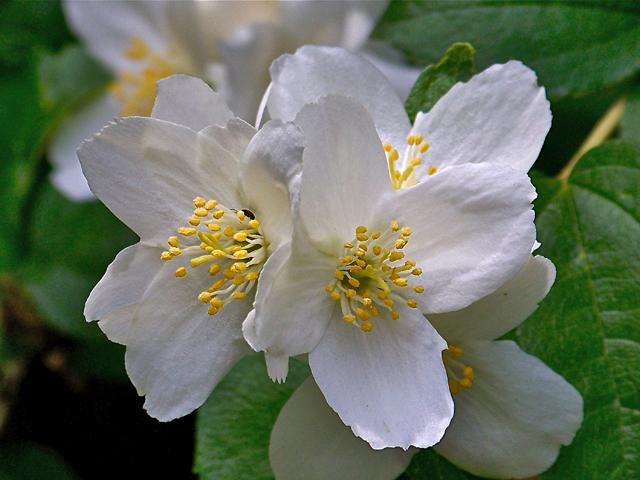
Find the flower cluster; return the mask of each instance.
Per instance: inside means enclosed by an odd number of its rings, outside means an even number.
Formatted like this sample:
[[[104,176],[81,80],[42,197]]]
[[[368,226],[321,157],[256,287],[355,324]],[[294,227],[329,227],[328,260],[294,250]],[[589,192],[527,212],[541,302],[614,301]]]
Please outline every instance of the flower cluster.
[[[270,460],[277,478],[394,478],[404,470],[417,448],[434,447],[452,462],[476,474],[500,478],[530,476],[551,466],[561,446],[570,443],[582,419],[582,398],[565,380],[511,342],[495,340],[527,318],[547,293],[556,276],[552,262],[532,254],[537,245],[532,203],[536,193],[526,173],[538,155],[551,121],[549,105],[531,70],[516,61],[495,66],[450,90],[428,114],[419,114],[412,126],[393,85],[367,60],[340,48],[306,46],[274,62],[264,105],[270,119],[258,130],[232,114],[221,97],[200,80],[179,75],[160,81],[151,117],[129,117],[110,124],[77,151],[92,192],[141,237],[139,243],[121,252],[90,296],[85,311],[112,340],[127,345],[126,367],[151,416],[167,421],[195,410],[242,355],[263,350],[271,379],[285,382],[290,357],[304,355],[313,374],[286,404],[271,434]]]

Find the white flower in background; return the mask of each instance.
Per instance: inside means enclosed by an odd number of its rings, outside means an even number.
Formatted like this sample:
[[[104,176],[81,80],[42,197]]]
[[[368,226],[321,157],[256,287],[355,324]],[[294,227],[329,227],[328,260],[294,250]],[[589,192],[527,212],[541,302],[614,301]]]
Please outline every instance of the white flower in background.
[[[297,208],[295,188],[303,144],[298,127],[276,120],[269,122],[259,131],[233,115],[220,96],[199,79],[178,75],[158,82],[158,95],[151,117],[130,117],[112,122],[77,151],[92,192],[141,238],[139,243],[120,252],[88,299],[84,313],[89,321],[99,320],[100,327],[112,341],[126,345],[126,369],[139,394],[146,396],[145,407],[150,415],[164,421],[180,417],[199,407],[239,358],[252,351],[242,338],[241,325],[251,308],[262,270],[291,237],[292,210]]]
[[[462,310],[450,313],[429,315],[430,322],[446,340],[458,347],[444,353],[450,378],[464,378],[464,369],[473,381],[469,388],[460,388],[459,382],[453,384],[455,411],[453,419],[442,440],[433,448],[459,467],[476,475],[493,478],[520,478],[534,476],[548,469],[556,460],[561,446],[570,444],[583,418],[583,400],[574,388],[537,358],[523,352],[512,341],[493,341],[521,323],[535,310],[548,291],[555,277],[554,265],[544,257],[534,256],[528,261],[519,273],[494,292]],[[304,478],[308,480],[330,478],[334,479],[393,480],[406,469],[416,449],[405,451],[398,449],[372,450],[367,443],[356,437],[327,404],[313,379],[309,378],[294,394],[282,410],[273,429],[270,446],[270,461],[277,480]]]
[[[422,134],[411,128],[410,122],[393,88],[372,65],[345,50],[322,47],[303,47],[295,55],[281,57],[272,67],[273,82],[267,103],[271,117],[292,119],[305,133],[300,208],[289,257],[270,264],[263,275],[273,281],[258,293],[255,308],[243,326],[246,339],[255,350],[264,350],[270,375],[279,381],[286,377],[289,356],[307,353],[314,378],[328,402],[346,425],[376,449],[387,447],[431,446],[440,439],[453,414],[442,351],[448,347],[422,314],[459,310],[489,294],[516,274],[528,259],[536,237],[531,206],[535,193],[526,173],[485,162],[456,164],[456,158],[435,170],[428,165],[430,149]],[[437,141],[464,142],[452,128],[453,140],[442,130],[438,131]],[[548,130],[549,110],[543,92],[541,119]],[[337,91],[326,87],[339,87],[363,103],[342,95],[321,95]],[[407,167],[396,173],[398,159],[408,157]],[[478,154],[477,145],[469,146],[468,158]],[[402,154],[390,146],[406,144]],[[521,148],[510,155],[532,154]]]
[[[79,111],[59,128],[51,144],[49,156],[54,166],[51,180],[58,189],[73,200],[88,200],[93,198],[77,162],[76,149],[80,143],[116,116],[149,116],[155,96],[155,81],[176,73],[192,75],[203,79],[223,95],[231,109],[241,118],[253,122],[261,98],[269,82],[268,68],[274,58],[305,44],[339,45],[351,49],[361,48],[377,20],[386,8],[388,1],[175,1],[103,1],[65,0],[63,6],[70,28],[84,43],[92,54],[112,73],[115,79],[108,92]],[[398,88],[407,94],[419,72],[390,57],[372,54],[380,68],[397,81]]]

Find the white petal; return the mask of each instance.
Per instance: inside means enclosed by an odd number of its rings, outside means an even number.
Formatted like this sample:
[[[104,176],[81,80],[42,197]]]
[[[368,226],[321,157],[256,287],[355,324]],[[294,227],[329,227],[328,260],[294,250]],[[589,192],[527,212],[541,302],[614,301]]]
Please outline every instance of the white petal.
[[[90,141],[83,143],[78,151],[85,175],[94,194],[106,204],[112,212],[148,243],[163,242],[179,227],[183,226],[193,210],[192,199],[198,196],[213,198],[232,209],[240,202],[237,187],[238,163],[232,155],[212,140],[188,128],[154,119],[138,117],[128,117],[106,127]]]
[[[216,125],[210,126],[200,131],[200,134],[212,139],[226,150],[236,159],[240,161],[248,144],[256,133],[256,129],[246,122],[237,117],[229,119],[225,126]]]
[[[411,446],[428,448],[440,440],[454,413],[441,353],[447,344],[419,312],[397,302],[395,308],[401,317],[395,322],[385,310],[372,320],[373,331],[365,333],[355,326],[344,321],[340,309],[336,309],[321,341],[309,356],[311,370],[328,403],[338,414],[344,423],[350,426],[355,434],[368,442],[375,449],[398,446],[406,449]]]
[[[76,151],[83,141],[90,138],[117,115],[118,115],[121,107],[118,101],[109,94],[105,94],[76,112],[62,123],[55,133],[49,147],[48,156],[54,168],[50,177],[52,184],[62,193],[70,199],[76,201],[87,201],[95,199],[82,172]]]
[[[343,49],[317,46],[306,46],[299,49],[295,55],[285,55],[276,60],[271,67],[272,86],[268,102],[269,112],[272,118],[279,118],[292,121],[304,104],[315,100],[322,95],[333,93],[350,96],[360,101],[372,116],[382,142],[389,142],[397,148],[406,144],[406,136],[411,126],[403,105],[393,87],[380,71],[360,56]]]
[[[293,247],[289,257],[286,248],[281,248],[269,259],[262,271],[255,303],[255,311],[243,327],[245,338],[256,351],[264,350],[270,377],[281,382],[286,377],[288,357],[310,352],[317,344],[323,334],[335,304],[324,288],[334,277],[335,264],[330,257],[318,255],[303,234],[295,233],[293,241]]]
[[[273,25],[253,25],[245,28],[232,40],[221,45],[221,54],[226,70],[226,77],[219,85],[219,89],[228,100],[230,106],[237,116],[248,121],[254,121],[262,97],[269,84],[269,67],[272,61],[279,55],[287,51],[286,39],[281,29]]]
[[[131,37],[136,36],[141,38],[152,47],[164,51],[167,46],[166,40],[162,33],[166,31],[165,2],[146,1],[141,2],[76,0],[67,0],[62,2],[63,9],[70,28],[75,34],[85,42],[92,54],[115,72],[121,70],[136,70],[138,65],[124,56],[124,52],[130,45]]]
[[[270,252],[291,239],[292,231],[292,210],[296,213],[299,202],[299,192],[302,163],[302,155],[305,143],[304,136],[295,124],[274,120],[267,123],[255,136],[249,145],[240,164],[241,180],[247,205],[258,218],[269,244]]]
[[[384,74],[394,87],[400,99],[405,101],[423,69],[408,64],[397,52],[393,51],[385,44],[379,45],[369,42],[368,47],[360,52],[363,56]]]
[[[174,75],[157,82],[157,97],[150,117],[189,127],[197,132],[211,125],[219,125],[224,126],[233,115],[220,94],[215,92],[202,80],[184,75]]]
[[[304,131],[307,143],[303,156],[303,173],[301,187],[300,219],[314,241],[322,242],[328,253],[335,254],[341,250],[343,243],[354,239],[356,227],[360,225],[368,226],[372,215],[372,206],[384,192],[390,192],[392,188],[381,143],[370,116],[360,103],[351,98],[338,95],[328,95],[319,99],[317,103],[306,104],[294,121]]]
[[[281,411],[273,428],[269,448],[270,464],[277,480],[298,480],[302,478],[306,480],[393,480],[405,470],[416,450],[412,449],[406,451],[399,448],[379,450],[373,450],[369,444],[354,435],[350,428],[344,425],[336,414],[329,406],[311,376],[297,389]]]
[[[251,307],[251,299],[235,300],[226,306],[215,316],[207,315],[207,306],[197,299],[198,294],[211,284],[210,276],[205,268],[190,269],[184,278],[175,278],[174,271],[177,265],[172,262],[164,262],[163,269],[150,285],[144,298],[137,307],[134,319],[127,336],[126,369],[140,395],[146,395],[145,408],[150,415],[162,421],[168,421],[185,415],[202,405],[213,389],[239,359],[251,351],[242,337],[241,325]]]
[[[376,218],[384,218],[388,221],[397,220],[400,224],[409,226],[414,232],[404,250],[407,259],[415,260],[424,273],[418,278],[425,288],[425,293],[419,296],[419,305],[424,313],[438,313],[461,309],[494,291],[517,273],[529,258],[535,238],[534,215],[531,203],[535,196],[535,191],[526,173],[487,164],[467,164],[447,168],[411,187],[392,192],[377,206]]]
[[[519,325],[531,315],[537,308],[539,302],[543,300],[554,282],[556,271],[552,262],[541,256],[532,256],[518,273],[495,291],[461,310],[440,314],[429,314],[428,319],[440,334],[450,343],[456,344],[464,340],[492,340],[498,338]]]
[[[126,339],[126,335],[134,317],[137,304],[141,301],[154,278],[166,263],[159,260],[163,249],[158,247],[151,247],[139,243],[122,250],[109,266],[104,276],[92,291],[86,303],[84,313],[88,321],[100,320],[99,325],[111,341],[124,344]]]
[[[424,162],[438,166],[486,162],[527,172],[537,158],[551,124],[551,110],[543,87],[538,87],[534,72],[519,62],[513,61],[503,65],[495,65],[473,78],[466,84],[458,83],[441,99],[427,115],[418,114],[412,132],[422,134],[431,145]],[[417,177],[426,176],[425,169]]]
[[[521,351],[515,343],[509,341],[493,342],[476,341],[459,345],[466,350],[462,359],[474,369],[476,379],[472,387],[454,396],[455,404],[455,415],[443,439],[434,449],[461,468],[477,475],[495,478],[520,478],[534,476],[549,468],[557,458],[561,446],[570,444],[583,419],[583,401],[577,390],[538,359]]]

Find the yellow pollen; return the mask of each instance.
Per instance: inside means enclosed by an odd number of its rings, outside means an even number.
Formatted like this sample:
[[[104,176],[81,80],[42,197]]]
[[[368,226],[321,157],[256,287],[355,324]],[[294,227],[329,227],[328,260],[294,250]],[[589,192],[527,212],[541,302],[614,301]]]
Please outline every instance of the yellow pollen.
[[[372,301],[370,298],[366,297],[364,297],[362,303],[365,308],[370,308],[372,305]]]
[[[399,229],[400,228],[398,222],[394,221],[392,221],[390,225],[392,231],[397,232]]]
[[[214,283],[211,288],[212,292],[213,291],[217,290],[223,287],[225,283],[225,281],[224,279],[220,279]]]
[[[414,145],[416,140],[414,135],[408,135],[407,140],[407,144],[410,146]]]
[[[253,229],[255,229],[259,228],[260,225],[258,221],[254,219],[249,222],[249,227]]]
[[[180,249],[176,247],[172,247],[169,249],[169,253],[173,256],[177,256],[181,254],[182,253]]]
[[[336,270],[335,273],[336,278],[339,280],[343,280],[344,276],[344,273],[342,271],[338,270]]]
[[[224,211],[222,210],[218,210],[214,212],[213,212],[212,216],[217,220],[218,220],[223,217],[224,213]]]
[[[223,272],[223,276],[229,280],[233,279],[235,277],[235,273],[230,269],[225,269]]]
[[[416,263],[415,261],[407,260],[406,262],[405,260],[405,265],[409,267],[415,267]]]
[[[371,312],[373,317],[377,317],[379,314],[379,312],[376,306],[372,306],[371,308]]]
[[[372,324],[369,322],[365,322],[361,324],[360,327],[363,332],[371,332],[373,328]]]
[[[189,223],[194,226],[198,226],[200,223],[200,218],[199,218],[195,215],[188,218],[188,223]]]
[[[211,252],[211,255],[217,258],[223,258],[227,255],[226,254],[224,251],[220,250],[215,250]]]
[[[414,137],[415,141],[414,144],[417,145],[422,143],[424,139],[424,136],[421,134],[416,134]]]
[[[465,378],[464,378],[459,381],[460,386],[466,389],[471,388],[472,384],[472,383],[469,379]]]
[[[393,268],[389,267],[391,266],[385,265],[382,267],[382,271],[385,273],[391,270]]]
[[[348,323],[353,323],[355,320],[355,316],[352,314],[348,314],[343,316],[344,321]]]
[[[384,292],[380,292],[376,293],[376,295],[379,299],[384,300],[387,298],[388,294]]]
[[[407,305],[411,308],[417,308],[417,302],[414,300],[407,300]]]
[[[422,270],[421,268],[415,268],[411,273],[416,276],[417,276],[421,275],[423,271]]]
[[[362,267],[358,265],[352,265],[354,266],[350,266],[350,272],[352,273],[356,273],[361,271],[362,269]]]
[[[367,228],[364,226],[361,225],[357,227],[355,231],[356,234],[363,234],[367,232]]]
[[[215,307],[216,308],[221,309],[224,305],[223,301],[218,297],[213,297],[210,302],[211,306]]]
[[[241,231],[233,235],[234,240],[238,241],[239,242],[244,242],[246,239],[248,235],[249,234],[245,231]]]
[[[474,372],[472,367],[465,367],[463,370],[463,376],[466,378],[473,379],[474,377]]]
[[[195,212],[194,210],[194,215],[198,217],[207,217],[209,212],[205,209],[201,207],[200,208],[196,208]]]
[[[237,213],[237,216],[240,221],[244,221],[245,219],[245,213],[241,210],[240,209]]]
[[[424,292],[424,287],[421,285],[417,285],[419,286],[414,286],[413,289],[416,293],[420,293],[419,294]]]
[[[390,143],[386,142],[384,143],[383,144],[383,148],[386,152],[390,152],[392,149],[392,147]]]
[[[246,258],[248,256],[248,252],[245,250],[239,250],[234,253],[233,256],[238,259]]]
[[[161,255],[161,259],[165,261],[171,260],[174,257],[167,251],[163,251]]]
[[[428,175],[430,176],[436,173],[437,171],[437,166],[433,165],[430,165],[428,168]]]
[[[356,291],[352,289],[347,289],[345,293],[345,295],[349,298],[355,297],[356,293]]]
[[[234,278],[233,283],[234,285],[238,286],[242,285],[245,281],[245,277],[240,275]]]
[[[366,264],[367,263],[360,259],[356,259],[355,261],[358,267],[363,268],[364,268]]]
[[[368,249],[368,248],[366,244],[360,244],[359,246],[359,250],[363,250],[365,253]]]
[[[197,198],[193,199],[193,202],[196,208],[200,208],[205,206],[206,202],[206,199],[202,197],[195,197]]]
[[[331,298],[337,301],[341,299],[341,295],[338,292],[334,291],[332,292],[331,293]]]
[[[359,248],[360,249],[356,250],[355,254],[357,257],[361,257],[365,256],[366,252],[363,250]]]
[[[421,165],[421,161],[418,157],[414,158],[410,161],[410,166],[415,168],[416,167]]]
[[[229,226],[224,229],[223,234],[227,237],[233,237],[234,233],[234,228],[231,226]]]
[[[237,245],[233,245],[229,250],[229,252],[233,254],[234,253],[242,249],[243,248]]]
[[[178,247],[179,243],[179,239],[175,236],[170,236],[167,242],[171,247]]]
[[[220,231],[221,229],[220,225],[215,223],[208,223],[207,226],[209,230],[213,232]]]
[[[328,285],[326,286],[325,287],[325,291],[330,293],[334,291],[335,287],[334,285]]]
[[[218,204],[218,202],[214,200],[209,200],[204,204],[204,208],[207,210],[211,210],[217,206]]]
[[[374,254],[375,255],[377,256],[381,254],[382,250],[381,246],[377,245],[374,245],[372,249]]]
[[[196,229],[187,227],[180,227],[178,230],[179,234],[183,236],[190,236],[196,234]]]
[[[406,226],[401,228],[401,234],[404,236],[409,237],[412,233],[412,231],[410,227]]]
[[[429,142],[422,141],[420,147],[420,153],[422,154],[426,153],[429,148],[430,145]]]
[[[344,245],[343,245],[345,249],[349,249],[354,248],[354,244],[350,243],[346,242],[348,243],[344,243]]]
[[[394,262],[400,260],[404,258],[404,253],[396,251],[392,251],[389,257],[389,261],[392,262]]]
[[[254,272],[250,272],[245,277],[247,281],[253,281],[257,279],[259,275],[258,273]]]
[[[239,292],[235,291],[237,292],[233,292],[231,296],[236,299],[242,299],[246,297],[246,293],[242,292]]]
[[[131,60],[140,60],[144,58],[149,54],[149,50],[146,43],[138,36],[132,36],[130,40],[131,42],[130,46],[124,50],[124,56]]]
[[[346,257],[342,257],[340,261],[342,262],[340,263],[347,264],[352,263],[354,260],[355,259],[351,256],[344,256]]]
[[[377,240],[379,237],[380,239],[381,233],[378,231],[376,231],[372,233],[371,237],[373,240]]]
[[[398,320],[399,318],[399,313],[396,311],[395,310],[391,310],[390,313],[393,320]]]
[[[357,240],[362,241],[360,242],[367,241],[369,237],[365,234],[361,234],[363,233],[356,235]]]
[[[406,241],[401,238],[399,238],[395,243],[395,248],[397,249],[401,249],[405,247],[407,243]]]
[[[184,267],[179,267],[175,272],[175,276],[178,277],[184,277],[187,273],[186,268]]]
[[[211,276],[214,276],[221,271],[221,265],[216,263],[214,263],[209,267],[208,272]]]
[[[393,307],[394,305],[394,304],[393,300],[389,299],[385,299],[384,298],[383,303],[389,307]]]
[[[360,286],[360,282],[357,279],[353,278],[349,278],[348,283],[352,286],[356,288]]]
[[[212,306],[208,308],[207,313],[212,316],[218,313],[219,309],[215,307]]]
[[[208,303],[210,301],[211,297],[211,293],[206,291],[201,293],[198,296],[198,300],[199,300],[204,303]]]
[[[235,273],[242,273],[245,271],[247,267],[245,262],[235,262],[231,268],[231,270]]]
[[[406,279],[404,278],[396,278],[398,279],[394,279],[393,282],[396,286],[401,287],[406,287],[408,283]]]
[[[388,153],[389,160],[393,162],[399,159],[399,154],[397,150],[392,148]]]

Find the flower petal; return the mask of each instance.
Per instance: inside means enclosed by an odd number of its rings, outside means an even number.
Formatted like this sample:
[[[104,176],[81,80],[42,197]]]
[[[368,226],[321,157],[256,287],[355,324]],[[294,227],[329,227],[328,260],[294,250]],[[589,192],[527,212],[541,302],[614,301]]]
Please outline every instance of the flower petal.
[[[166,32],[165,2],[130,2],[112,1],[108,2],[85,0],[65,0],[62,4],[65,16],[70,28],[87,46],[92,54],[115,72],[121,70],[137,70],[138,66],[136,62],[127,59],[124,54],[133,36],[140,37],[151,46],[162,51],[168,46],[161,32]]]
[[[453,414],[453,406],[441,355],[446,343],[420,313],[399,302],[394,307],[401,317],[395,322],[385,310],[373,322],[373,331],[366,333],[344,321],[340,309],[336,309],[322,339],[309,356],[309,363],[315,379],[330,406],[336,411],[344,423],[350,426],[355,434],[368,442],[375,449],[398,446],[406,449],[411,446],[428,448],[440,440]]]
[[[191,269],[184,278],[176,278],[174,274],[175,265],[165,262],[163,268],[150,285],[146,294],[138,306],[126,340],[126,364],[127,372],[140,395],[146,395],[145,408],[150,415],[162,421],[168,421],[185,415],[202,405],[213,389],[239,359],[252,351],[242,337],[241,325],[251,308],[251,299],[235,300],[228,304],[214,317],[207,314],[207,306],[198,300],[197,295],[212,282],[206,269]]]
[[[185,126],[197,131],[201,130],[210,125],[219,125],[224,126],[233,115],[220,94],[215,92],[202,80],[184,75],[174,75],[157,82],[157,97],[150,117]]]
[[[110,340],[121,344],[125,343],[128,330],[133,320],[137,305],[142,299],[155,277],[166,264],[160,260],[162,249],[158,247],[152,247],[139,243],[121,251],[115,259],[109,266],[104,276],[92,291],[86,303],[84,313],[88,321],[100,320],[99,325]]]
[[[539,302],[543,300],[550,289],[555,279],[556,270],[552,262],[541,256],[532,256],[518,273],[495,291],[461,310],[440,314],[429,314],[428,319],[440,334],[450,343],[456,344],[464,340],[493,340],[503,335],[519,325],[531,315],[537,308]]]
[[[289,357],[309,352],[315,347],[322,336],[335,304],[324,288],[334,277],[335,266],[331,259],[323,255],[319,255],[313,247],[309,245],[305,235],[296,232],[290,256],[288,248],[282,247],[269,258],[262,271],[255,303],[255,309],[243,326],[243,332],[248,343],[257,351],[264,351],[269,374],[273,380],[282,381],[286,378]]]
[[[421,133],[431,144],[424,161],[439,166],[486,162],[527,172],[536,160],[551,125],[551,110],[543,87],[538,87],[535,73],[519,62],[512,61],[503,65],[495,65],[475,76],[468,83],[458,83],[426,114],[419,113],[416,118],[412,133]],[[418,179],[427,176],[426,169],[418,173]]]
[[[405,470],[416,450],[412,449],[406,451],[399,448],[379,450],[373,450],[369,444],[354,435],[350,428],[344,425],[336,413],[328,406],[324,397],[311,376],[297,389],[281,411],[273,428],[269,448],[270,464],[277,480],[297,480],[301,478],[308,480],[393,480]]]
[[[273,120],[264,125],[250,143],[240,163],[241,183],[248,206],[260,221],[271,251],[275,251],[279,246],[291,239],[292,229],[292,214],[298,214],[300,179],[302,164],[302,156],[305,143],[304,135],[295,124]]]
[[[425,288],[425,294],[420,296],[419,304],[424,314],[458,310],[491,293],[517,273],[529,258],[535,238],[534,216],[531,203],[535,196],[535,190],[525,173],[484,163],[449,167],[425,179],[417,185],[389,193],[377,206],[376,218],[396,221],[411,228],[414,232],[404,251],[408,259],[415,260],[425,273],[418,278]]]
[[[313,240],[324,243],[321,248],[327,248],[329,253],[334,254],[341,249],[344,242],[353,240],[356,226],[368,224],[372,214],[372,206],[384,192],[390,192],[392,188],[386,164],[386,158],[371,118],[363,106],[354,99],[340,95],[328,95],[320,98],[318,102],[305,105],[294,121],[304,131],[307,143],[303,156],[303,173],[301,188],[300,220]]]
[[[49,147],[48,157],[54,168],[50,176],[50,180],[57,189],[71,200],[81,202],[95,199],[82,172],[77,153],[77,149],[84,140],[91,138],[93,134],[99,130],[118,115],[121,107],[117,100],[109,94],[105,94],[76,112],[62,123],[55,133]]]
[[[379,135],[383,142],[389,142],[397,148],[406,144],[406,136],[411,127],[407,114],[393,87],[380,71],[360,56],[343,49],[317,46],[306,46],[299,49],[295,55],[285,55],[274,61],[271,68],[272,86],[268,101],[269,112],[272,118],[280,118],[286,120],[293,120],[304,104],[314,101],[320,96],[333,93],[350,96],[360,101],[372,117]]]
[[[521,351],[515,343],[510,341],[491,342],[487,341],[474,341],[460,345],[465,351],[463,359],[474,369],[476,380],[471,388],[455,395],[455,415],[442,441],[434,447],[439,453],[461,468],[477,475],[495,478],[520,478],[534,476],[549,468],[557,458],[560,447],[571,442],[583,419],[583,401],[577,390],[538,359]]]
[[[159,120],[139,117],[128,117],[106,127],[91,140],[83,143],[78,151],[85,175],[93,192],[125,223],[145,241],[149,243],[166,241],[167,236],[184,224],[193,208],[191,200],[198,196],[211,197],[232,208],[240,202],[237,190],[238,167],[237,160],[225,149],[207,137],[188,128]]]

